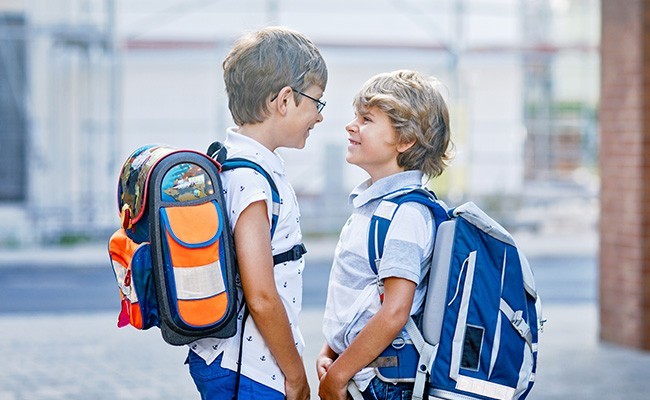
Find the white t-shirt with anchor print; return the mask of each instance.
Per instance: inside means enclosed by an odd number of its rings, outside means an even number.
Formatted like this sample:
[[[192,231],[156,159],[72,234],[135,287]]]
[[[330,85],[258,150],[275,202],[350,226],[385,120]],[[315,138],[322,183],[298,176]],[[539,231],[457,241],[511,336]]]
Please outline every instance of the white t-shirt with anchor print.
[[[248,159],[257,163],[270,173],[279,191],[281,202],[277,226],[271,242],[273,254],[278,254],[286,251],[301,242],[300,215],[295,193],[287,178],[282,158],[253,139],[235,132],[234,128],[228,128],[225,142],[229,158],[240,157]],[[270,186],[264,177],[250,168],[239,168],[222,173],[222,181],[231,228],[235,228],[240,213],[254,202],[263,200],[267,202],[270,222],[272,200]],[[245,323],[244,341],[242,359],[242,374],[255,381],[281,392],[285,393],[284,377],[251,317]],[[282,263],[274,266],[274,274],[277,290],[283,302],[290,322],[295,344],[301,355],[304,348],[304,341],[298,325],[302,301],[302,275],[304,268],[304,257],[299,260]],[[242,315],[243,311],[239,313],[238,332],[234,337],[226,339],[217,339],[209,338],[197,340],[189,345],[192,350],[210,364],[223,352],[222,367],[236,371],[238,357]],[[237,282],[240,295],[241,291],[240,283]]]

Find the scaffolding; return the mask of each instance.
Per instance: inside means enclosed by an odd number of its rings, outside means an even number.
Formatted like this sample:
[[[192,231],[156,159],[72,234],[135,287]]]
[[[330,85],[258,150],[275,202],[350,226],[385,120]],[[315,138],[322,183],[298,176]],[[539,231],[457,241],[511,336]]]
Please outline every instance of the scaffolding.
[[[119,14],[115,0],[24,0],[24,6],[3,10],[0,2],[0,157],[0,218],[7,220],[17,208],[23,211],[23,219],[0,230],[0,245],[9,231],[24,229],[18,241],[56,241],[64,237],[104,236],[116,225],[115,182],[120,153],[123,149],[122,104],[126,84],[123,79],[124,58],[154,50],[159,56],[166,51],[202,51],[211,55],[210,62],[229,45],[230,36],[194,38],[155,37],[156,30],[214,6],[212,1],[193,0],[141,3],[139,13],[148,8],[157,9],[135,20],[134,30],[116,31]],[[445,71],[454,111],[463,118],[469,118],[466,90],[469,78],[461,72],[468,59],[474,62],[505,56],[519,60],[523,83],[521,116],[526,132],[523,169],[525,182],[576,182],[576,171],[597,171],[597,96],[563,96],[556,65],[572,55],[582,58],[588,68],[598,67],[598,38],[576,36],[565,42],[556,38],[558,14],[573,10],[573,14],[586,14],[585,23],[597,25],[597,0],[498,0],[484,1],[462,0],[386,0],[380,3],[389,10],[390,18],[400,17],[406,24],[417,26],[428,41],[375,43],[353,38],[345,42],[319,41],[328,52],[362,51],[392,58],[396,52],[419,52],[435,60]],[[345,172],[331,166],[329,159],[340,153],[339,148],[323,146],[325,161],[306,164],[303,174],[311,177],[321,174],[324,187],[337,186],[337,193],[305,193],[303,210],[321,214],[323,208],[338,209],[334,196],[344,198],[345,191],[338,180],[345,178]],[[522,37],[516,43],[473,44],[467,33],[476,17],[495,17],[517,12]],[[292,0],[260,0],[257,12],[246,9],[250,4],[227,6],[240,13],[255,12],[259,20],[274,24],[290,22],[285,3],[292,3],[291,19],[309,16],[306,4]],[[326,16],[336,19],[347,12],[347,3],[339,1],[340,10],[329,4]],[[221,125],[227,113],[225,106],[214,110],[216,125]],[[326,226],[321,222],[314,224],[329,231],[338,226],[336,221]],[[304,215],[305,222],[314,216]]]
[[[108,224],[104,217],[112,187],[107,186],[109,172],[115,168],[115,142],[117,137],[118,83],[114,27],[115,11],[113,0],[100,2],[74,1],[61,2],[27,1],[22,10],[0,11],[2,33],[0,37],[0,65],[11,87],[2,89],[2,126],[4,163],[13,167],[1,169],[12,175],[2,180],[13,185],[1,192],[4,206],[9,200],[22,205],[26,221],[14,224],[25,228],[0,233],[8,241],[46,242],[68,237],[87,235]],[[6,93],[11,93],[11,98],[6,99]]]

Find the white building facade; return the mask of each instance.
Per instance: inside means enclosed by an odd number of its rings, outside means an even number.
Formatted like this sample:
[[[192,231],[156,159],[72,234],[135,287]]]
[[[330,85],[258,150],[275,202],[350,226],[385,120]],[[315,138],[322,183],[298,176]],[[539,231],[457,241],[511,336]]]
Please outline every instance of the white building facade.
[[[352,118],[352,97],[364,81],[376,73],[406,68],[436,76],[447,86],[456,156],[451,167],[432,187],[453,199],[495,194],[516,195],[525,190],[527,130],[525,108],[527,85],[524,52],[537,50],[524,41],[526,14],[519,0],[346,1],[334,0],[317,4],[296,0],[209,2],[91,0],[0,0],[0,15],[22,16],[25,48],[23,103],[25,123],[23,137],[25,154],[20,161],[25,169],[23,196],[0,198],[0,244],[58,240],[63,236],[103,236],[118,226],[115,193],[118,170],[128,154],[140,145],[155,142],[203,150],[214,140],[223,139],[225,128],[232,124],[223,87],[221,61],[238,34],[269,24],[285,25],[307,34],[319,47],[329,67],[329,82],[325,94],[324,122],[315,128],[304,151],[283,150],[292,181],[302,203],[305,232],[336,232],[347,214],[347,192],[366,176],[361,169],[345,164],[346,133],[343,126]],[[555,92],[596,100],[594,77],[583,77],[584,85]],[[593,38],[574,34],[571,40],[585,44],[584,54],[598,59]],[[0,34],[0,49],[8,49],[10,40]],[[547,2],[550,11],[565,4],[558,0]],[[563,71],[576,67],[569,57],[565,57]],[[556,54],[564,54],[559,36],[554,43]],[[5,66],[13,55],[0,51]],[[577,1],[590,10],[596,1]],[[563,12],[567,15],[577,11],[569,6]]]

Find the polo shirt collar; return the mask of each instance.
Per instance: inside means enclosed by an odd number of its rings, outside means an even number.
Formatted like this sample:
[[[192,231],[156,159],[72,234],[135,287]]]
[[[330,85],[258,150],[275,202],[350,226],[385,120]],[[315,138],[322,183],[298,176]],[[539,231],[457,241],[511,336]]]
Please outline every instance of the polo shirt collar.
[[[259,164],[268,171],[282,175],[286,175],[284,161],[278,153],[270,150],[257,141],[249,137],[236,132],[235,127],[231,127],[226,130],[226,134],[225,145],[228,149],[228,158],[240,157],[248,159]]]
[[[370,178],[358,185],[351,193],[349,197],[350,202],[356,209],[370,202],[402,189],[411,188],[417,188],[422,186],[423,172],[416,170],[411,170],[394,174],[381,179],[372,184]]]

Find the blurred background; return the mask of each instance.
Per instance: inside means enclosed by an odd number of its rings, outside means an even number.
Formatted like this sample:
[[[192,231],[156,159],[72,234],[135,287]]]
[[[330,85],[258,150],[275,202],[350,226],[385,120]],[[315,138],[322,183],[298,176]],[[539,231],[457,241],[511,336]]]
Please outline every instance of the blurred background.
[[[649,390],[650,354],[600,342],[598,309],[599,137],[601,10],[600,0],[149,0],[0,0],[0,357],[0,400],[37,399],[162,399],[199,398],[183,364],[186,350],[165,345],[157,332],[114,328],[120,302],[106,251],[106,240],[119,225],[116,197],[117,177],[124,159],[140,145],[157,142],[204,151],[213,140],[222,140],[232,123],[222,80],[221,62],[240,33],[269,25],[284,25],[307,34],[319,48],[330,70],[323,121],[313,130],[304,151],[280,149],[300,202],[308,263],[304,276],[303,332],[307,342],[305,362],[314,393],[318,390],[312,363],[323,339],[320,330],[328,274],[338,232],[348,215],[347,193],[366,176],[361,169],[345,164],[346,124],[353,116],[352,96],[375,73],[407,68],[435,76],[445,84],[457,157],[432,187],[451,206],[471,199],[510,230],[530,259],[549,322],[542,337],[538,381],[530,399],[564,399],[645,399]]]
[[[313,132],[304,151],[282,150],[301,205],[306,234],[335,234],[348,214],[346,194],[365,176],[362,170],[345,164],[346,133],[343,126],[354,116],[350,100],[365,80],[376,73],[409,67],[437,77],[446,85],[457,155],[449,169],[432,187],[453,204],[469,198],[496,215],[508,227],[538,232],[558,223],[565,225],[569,207],[579,209],[580,229],[593,229],[598,185],[598,129],[600,13],[598,0],[365,0],[355,1],[253,0],[227,1],[201,0],[0,0],[0,220],[0,245],[53,244],[105,238],[118,224],[115,194],[118,171],[128,154],[141,145],[154,142],[203,150],[232,124],[222,81],[221,62],[235,38],[243,32],[267,25],[285,25],[307,34],[321,50],[330,71],[323,121]]]

